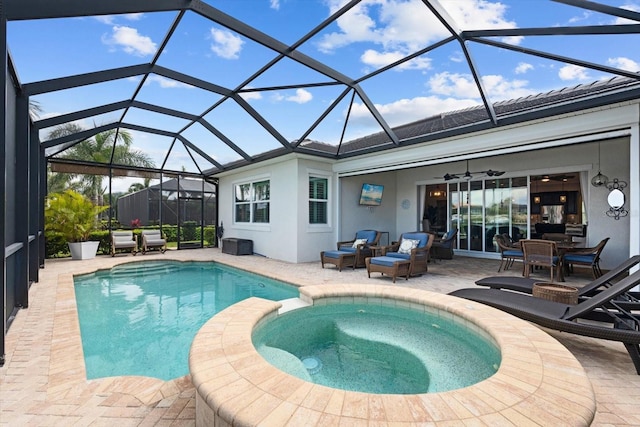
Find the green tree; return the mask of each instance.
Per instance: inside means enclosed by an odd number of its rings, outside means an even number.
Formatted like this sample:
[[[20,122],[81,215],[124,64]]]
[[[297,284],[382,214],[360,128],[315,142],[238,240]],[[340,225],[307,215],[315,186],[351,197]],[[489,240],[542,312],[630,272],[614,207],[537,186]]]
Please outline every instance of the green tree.
[[[87,161],[104,164],[113,164],[151,168],[155,166],[150,157],[142,152],[131,148],[133,141],[131,134],[127,131],[114,129],[98,133],[92,138],[82,140],[58,156],[62,158]],[[67,184],[76,179],[79,183],[79,191],[97,204],[103,204],[103,198],[106,188],[102,184],[105,177],[101,175],[79,174],[69,174]],[[72,123],[59,126],[50,132],[49,139],[53,139],[77,133],[83,130],[80,126]]]

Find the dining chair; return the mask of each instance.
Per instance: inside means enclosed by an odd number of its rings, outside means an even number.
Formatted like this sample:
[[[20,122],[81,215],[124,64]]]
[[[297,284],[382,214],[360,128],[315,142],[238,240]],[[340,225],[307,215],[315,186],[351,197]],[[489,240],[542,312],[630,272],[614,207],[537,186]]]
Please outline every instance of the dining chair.
[[[564,277],[562,271],[562,260],[558,253],[557,245],[555,241],[538,239],[521,240],[523,256],[523,275],[528,278],[533,268],[542,267],[549,268],[550,272],[550,281],[554,282],[554,273],[560,281],[564,281]]]

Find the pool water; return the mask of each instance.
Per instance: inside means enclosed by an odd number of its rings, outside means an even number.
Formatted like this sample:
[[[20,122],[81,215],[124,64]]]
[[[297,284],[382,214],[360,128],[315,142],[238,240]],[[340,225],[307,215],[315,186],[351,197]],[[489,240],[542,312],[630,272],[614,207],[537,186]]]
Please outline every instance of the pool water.
[[[87,378],[92,379],[111,376],[138,375],[168,380],[188,375],[188,353],[194,336],[204,323],[220,311],[241,300],[254,296],[271,300],[279,300],[297,297],[299,293],[296,287],[258,275],[212,262],[186,262],[135,262],[90,274],[74,277],[75,290]]]
[[[465,387],[486,379],[497,371],[501,360],[499,349],[489,340],[458,324],[435,315],[414,310],[380,305],[334,304],[316,306],[294,310],[260,324],[253,332],[252,340],[259,353],[273,365],[282,370],[305,380],[335,388],[369,393],[410,394],[441,392]]]

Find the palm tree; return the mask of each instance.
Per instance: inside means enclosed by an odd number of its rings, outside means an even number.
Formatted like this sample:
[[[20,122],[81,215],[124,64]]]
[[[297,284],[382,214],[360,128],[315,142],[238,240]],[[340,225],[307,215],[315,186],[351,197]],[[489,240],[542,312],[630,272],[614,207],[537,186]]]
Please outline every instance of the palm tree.
[[[132,184],[131,184],[127,192],[129,193],[133,193],[141,190],[147,187],[142,183],[137,182]]]
[[[116,164],[121,165],[154,168],[154,164],[150,157],[141,151],[130,149],[133,141],[130,133],[125,130],[113,129],[96,134],[93,138],[83,140],[67,150],[58,157],[62,158],[87,161],[104,164]],[[82,194],[83,194],[97,204],[101,204],[105,190],[102,185],[104,175],[73,174],[69,176],[69,182],[78,177]],[[49,139],[53,139],[63,136],[75,134],[83,130],[79,125],[69,123],[58,127],[50,132]]]
[[[40,114],[43,110],[39,102],[35,100],[30,99],[29,102],[29,114],[32,120],[34,120],[38,119]]]

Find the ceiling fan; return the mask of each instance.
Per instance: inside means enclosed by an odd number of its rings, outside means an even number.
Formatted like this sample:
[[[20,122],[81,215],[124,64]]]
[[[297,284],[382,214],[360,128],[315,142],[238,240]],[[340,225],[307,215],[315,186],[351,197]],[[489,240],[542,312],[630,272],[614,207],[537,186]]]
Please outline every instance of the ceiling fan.
[[[444,180],[447,181],[459,179],[463,179],[468,180],[472,179],[473,174],[484,174],[490,177],[495,177],[503,175],[506,171],[495,171],[491,169],[483,171],[469,172],[469,162],[467,159],[467,168],[465,174],[450,174],[448,173],[443,176]]]

